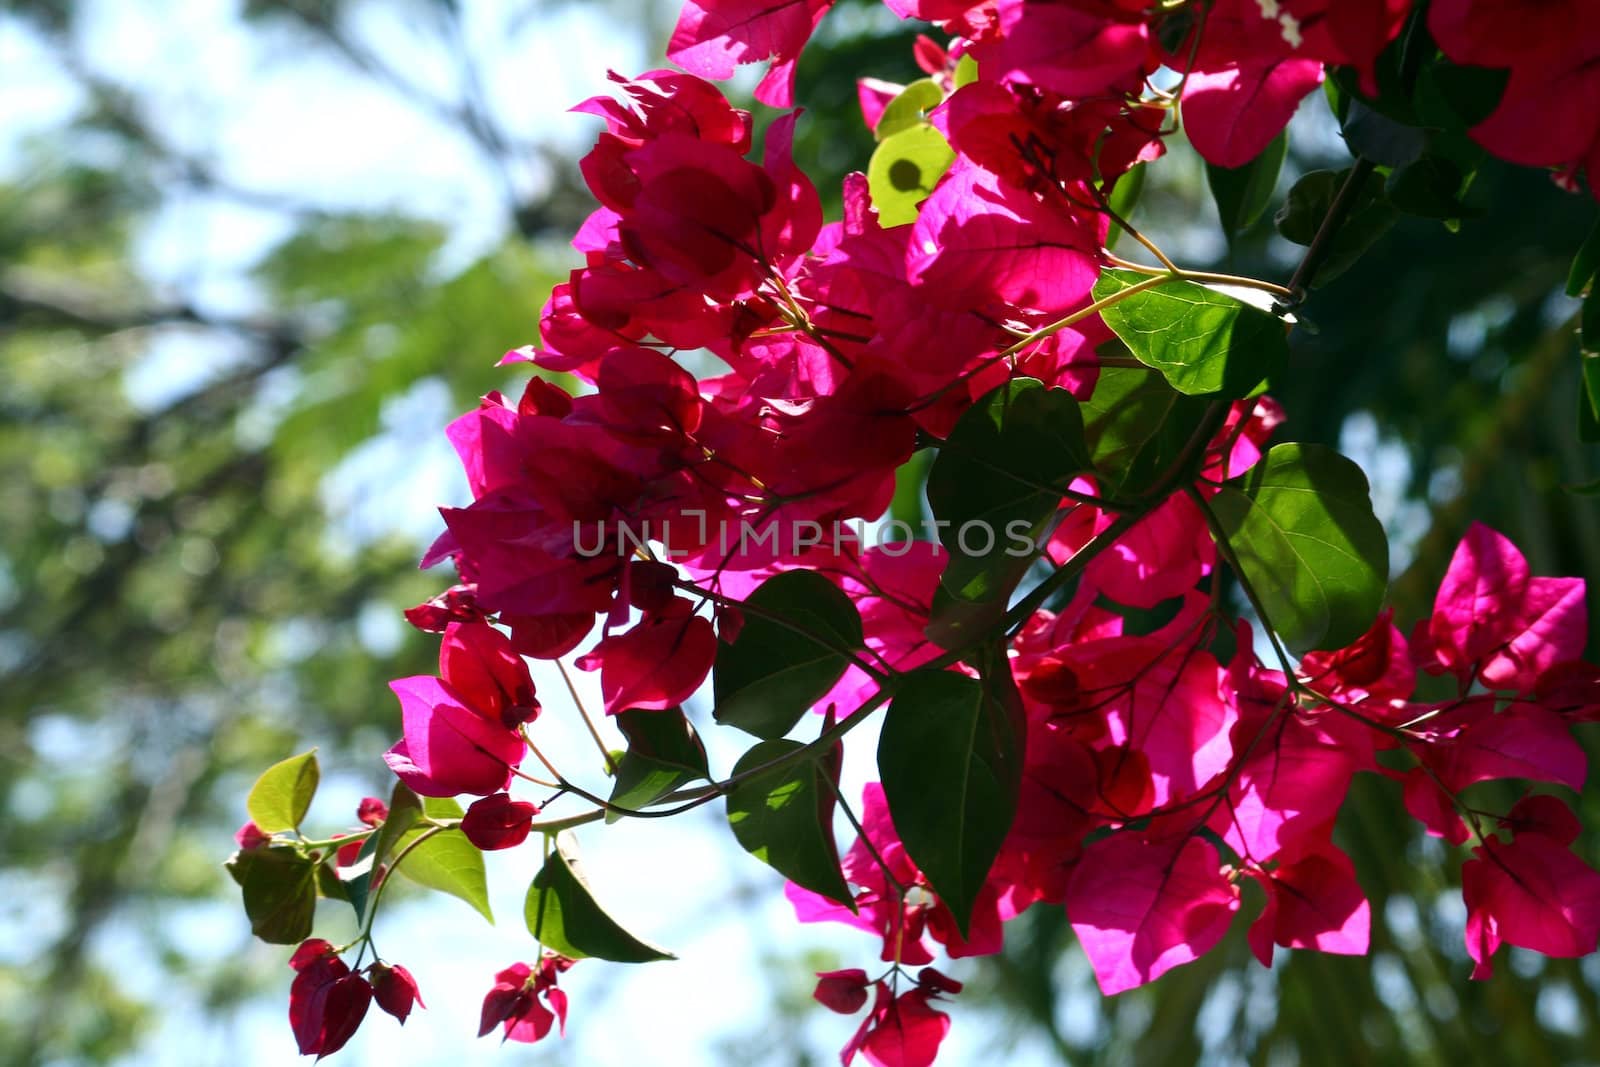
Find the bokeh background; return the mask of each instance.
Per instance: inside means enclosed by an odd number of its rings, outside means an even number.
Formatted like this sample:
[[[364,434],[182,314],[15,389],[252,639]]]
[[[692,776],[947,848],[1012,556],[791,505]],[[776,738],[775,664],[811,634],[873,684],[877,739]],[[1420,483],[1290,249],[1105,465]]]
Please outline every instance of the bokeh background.
[[[485,390],[521,385],[494,363],[506,349],[535,340],[539,305],[573,260],[565,241],[590,206],[575,165],[597,124],[565,109],[604,88],[607,67],[629,75],[658,65],[676,4],[659,0],[0,0],[0,1064],[289,1064],[285,951],[253,943],[222,866],[252,777],[273,760],[318,744],[326,779],[312,821],[332,831],[351,822],[357,799],[388,788],[379,754],[399,728],[387,678],[431,671],[436,642],[407,628],[398,614],[448,582],[414,566],[438,526],[434,506],[467,497],[440,429]],[[1420,615],[1469,516],[1495,524],[1525,548],[1537,572],[1600,576],[1600,507],[1568,489],[1600,475],[1600,455],[1576,440],[1576,352],[1560,282],[1596,210],[1537,174],[1490,167],[1479,180],[1484,214],[1452,233],[1438,223],[1403,221],[1352,271],[1313,296],[1281,397],[1292,437],[1338,444],[1366,467],[1392,535],[1400,622]],[[1005,954],[952,969],[969,982],[944,1062],[1044,1064],[1600,1063],[1600,959],[1551,961],[1512,949],[1490,983],[1468,983],[1455,855],[1413,831],[1390,781],[1362,780],[1338,828],[1374,900],[1374,954],[1368,961],[1283,952],[1270,972],[1249,963],[1241,921],[1221,949],[1137,992],[1102,1000],[1059,910],[1037,910],[1011,927]],[[379,923],[383,952],[418,973],[429,1005],[402,1029],[377,1013],[339,1058],[349,1064],[828,1064],[855,1024],[809,1004],[812,971],[865,962],[872,949],[858,934],[794,924],[775,876],[734,847],[713,809],[669,826],[620,824],[583,835],[594,883],[622,917],[683,958],[634,970],[589,963],[569,974],[573,1025],[567,1040],[529,1048],[473,1039],[478,1002],[496,970],[533,952],[518,917],[532,857],[490,856],[497,928],[457,901],[410,892]],[[801,158],[828,198],[872,146],[853,104],[855,76],[910,80],[912,32],[873,0],[841,0],[800,65]],[[1285,277],[1299,254],[1262,223],[1229,248],[1216,226],[1199,163],[1180,146],[1155,170],[1135,219],[1183,263]],[[1325,105],[1313,96],[1295,123],[1283,182],[1346,157]],[[558,679],[538,674],[552,732],[572,728]],[[1584,820],[1600,826],[1600,799],[1590,793]],[[714,766],[733,757],[711,730]]]

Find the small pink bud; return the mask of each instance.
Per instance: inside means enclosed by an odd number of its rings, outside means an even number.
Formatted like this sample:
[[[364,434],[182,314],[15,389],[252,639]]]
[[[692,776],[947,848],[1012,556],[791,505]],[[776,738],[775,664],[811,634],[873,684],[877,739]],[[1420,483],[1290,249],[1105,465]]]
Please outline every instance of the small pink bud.
[[[850,969],[819,973],[814,998],[829,1009],[840,1014],[854,1014],[866,1003],[868,992],[868,980],[864,969]]]
[[[507,793],[499,793],[474,801],[462,819],[461,830],[473,845],[484,852],[514,847],[521,844],[529,835],[533,818],[539,811],[538,806],[529,802],[513,800]]]
[[[234,836],[235,842],[241,849],[250,850],[267,845],[271,840],[270,836],[261,831],[253,821],[248,821],[236,831]]]
[[[369,796],[362,799],[358,807],[357,814],[359,821],[370,827],[377,827],[388,818],[388,808],[384,801],[378,798]]]

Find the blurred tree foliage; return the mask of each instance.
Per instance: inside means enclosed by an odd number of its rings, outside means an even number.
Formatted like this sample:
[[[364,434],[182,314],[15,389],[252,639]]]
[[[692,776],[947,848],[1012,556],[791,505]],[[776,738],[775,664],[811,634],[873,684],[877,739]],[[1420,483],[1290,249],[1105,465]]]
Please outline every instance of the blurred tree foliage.
[[[372,461],[375,439],[406,460],[421,438],[404,431],[421,389],[452,413],[511,379],[490,365],[497,352],[532,339],[539,305],[564,261],[556,247],[588,209],[571,162],[508,137],[484,102],[451,0],[405,0],[405,10],[462,72],[457,96],[423,90],[357,30],[356,1],[250,0],[241,11],[257,32],[283,35],[460,131],[486,167],[505,174],[504,242],[472,262],[442,270],[443,226],[400,214],[359,214],[238,188],[167,138],[160,111],[85,62],[79,50],[81,6],[68,0],[4,0],[0,12],[45,39],[83,93],[73,122],[33,141],[27,169],[0,184],[0,813],[0,1063],[105,1062],[137,1046],[156,988],[123,980],[113,950],[128,939],[219,1013],[257,987],[246,932],[197,956],[168,922],[173,906],[232,891],[217,866],[250,776],[308,738],[330,749],[324,765],[367,769],[394,729],[384,679],[427,669],[432,646],[391,623],[438,584],[415,571],[411,537],[356,534],[329,473]],[[1525,548],[1538,573],[1600,575],[1600,509],[1562,487],[1595,478],[1600,457],[1574,434],[1576,356],[1560,281],[1595,209],[1534,174],[1496,167],[1481,177],[1485,214],[1455,232],[1414,219],[1395,228],[1360,265],[1312,297],[1291,372],[1278,387],[1293,438],[1330,441],[1367,434],[1362,459],[1399,472],[1379,488],[1410,551],[1396,589],[1400,622],[1417,618],[1469,516],[1499,527]],[[1295,952],[1269,973],[1249,963],[1240,925],[1226,947],[1114,1002],[1100,999],[1059,911],[1035,913],[968,988],[1011,1026],[1001,1031],[1078,1063],[1591,1063],[1600,1034],[1600,966],[1513,953],[1492,982],[1468,984],[1451,856],[1394,818],[1396,785],[1370,779],[1338,827],[1374,900],[1374,958],[1360,961]],[[842,0],[801,62],[799,158],[834,204],[841,174],[862,166],[872,145],[855,105],[856,76],[912,80],[911,33],[874,0]],[[134,249],[143,227],[173,199],[198,190],[282,214],[289,233],[249,270],[254,301],[244,313],[148,282]],[[1262,221],[1229,250],[1216,238],[1202,172],[1191,156],[1160,168],[1134,218],[1191,264],[1285,278],[1297,255]],[[729,1043],[729,1061],[811,1062],[791,1043],[773,1060],[774,1032],[798,1038],[799,994],[774,1005],[781,1028]],[[1337,136],[1313,116],[1295,127],[1287,175],[1342,164]],[[620,5],[638,32],[661,41],[676,5]],[[137,402],[124,384],[135,374],[165,380],[158,402]],[[515,173],[533,157],[552,175],[535,196]],[[1600,801],[1589,795],[1585,822],[1600,826]]]
[[[499,352],[535,339],[538,309],[563,260],[549,250],[582,216],[569,164],[544,196],[505,202],[504,243],[462,267],[441,268],[446,227],[406,215],[341,213],[318,204],[311,174],[303,200],[230,188],[206,160],[173,148],[158,107],[85,62],[79,48],[87,4],[13,1],[2,15],[43,38],[82,91],[83,105],[70,125],[33,139],[24,169],[0,186],[0,598],[0,886],[0,1063],[103,1062],[135,1046],[161,983],[133,980],[108,945],[136,945],[144,960],[193,983],[208,1008],[219,1011],[254,989],[247,931],[195,958],[168,921],[180,902],[235,892],[218,867],[252,775],[309,739],[337,752],[328,762],[379,777],[371,757],[394,727],[384,679],[429,669],[430,646],[397,623],[399,610],[432,594],[437,579],[417,573],[415,538],[379,531],[352,540],[352,503],[329,491],[327,476],[385,434],[394,479],[405,479],[419,431],[406,432],[405,400],[431,388],[436,410],[453,414],[510,380],[492,365]],[[134,242],[158,211],[195,190],[281,215],[289,233],[249,269],[250,311],[219,310],[201,294],[151,285],[138,269]],[[462,126],[487,167],[517,167],[519,154],[475,96],[430,100],[353,33],[343,4],[254,2],[245,17]],[[460,45],[451,4],[416,3],[415,20],[445,52]],[[133,375],[156,381],[156,402],[135,402],[125,384]]]

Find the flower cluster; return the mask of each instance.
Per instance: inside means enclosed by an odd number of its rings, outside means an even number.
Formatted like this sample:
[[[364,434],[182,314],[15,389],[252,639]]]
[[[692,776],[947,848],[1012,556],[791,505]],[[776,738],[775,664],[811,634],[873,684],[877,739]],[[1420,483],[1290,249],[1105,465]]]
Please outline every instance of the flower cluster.
[[[1451,560],[1432,612],[1406,635],[1380,606],[1388,556],[1359,472],[1346,460],[1271,441],[1285,413],[1256,387],[1275,371],[1287,323],[1204,284],[1224,281],[1298,300],[1291,287],[1182,270],[1139,233],[1159,269],[1108,253],[1117,178],[1162,156],[1174,114],[1208,162],[1234,168],[1255,159],[1334,66],[1370,95],[1396,38],[1431,32],[1451,61],[1512,69],[1503,102],[1471,135],[1509,160],[1595,167],[1593,115],[1574,116],[1550,144],[1526,102],[1591,77],[1593,34],[1562,35],[1558,5],[1434,3],[1424,19],[1407,0],[1151,3],[1140,0],[887,0],[954,38],[917,49],[935,95],[913,121],[950,154],[904,222],[889,222],[871,178],[846,178],[841,219],[824,223],[818,192],[791,157],[797,111],[772,120],[753,159],[753,120],[704,79],[771,58],[758,99],[789,107],[796,59],[830,0],[689,0],[668,54],[691,73],[651,70],[576,108],[605,124],[580,169],[599,205],[572,242],[584,261],[544,304],[539,340],[505,356],[536,370],[519,397],[493,393],[447,429],[472,492],[422,562],[452,564],[460,580],[406,617],[441,638],[438,675],[395,680],[404,735],[383,757],[400,782],[390,803],[362,804],[363,830],[322,843],[275,836],[298,828],[305,764],[276,769],[235,865],[249,908],[277,892],[279,869],[301,890],[323,878],[357,909],[364,947],[388,876],[430,848],[509,849],[537,834],[548,856],[526,907],[539,961],[501,970],[484,1002],[480,1032],[531,1043],[565,1027],[568,1000],[556,981],[582,955],[638,962],[666,956],[621,928],[593,901],[564,831],[585,822],[725,798],[734,836],[786,876],[799,920],[842,922],[872,936],[882,976],[854,968],[821,974],[815,999],[843,1015],[873,1005],[842,1053],[884,1067],[929,1065],[951,1022],[935,1005],[961,991],[933,963],[1001,951],[1006,923],[1033,906],[1063,907],[1105,994],[1144,984],[1212,949],[1235,919],[1247,879],[1264,892],[1248,943],[1264,965],[1279,947],[1360,955],[1369,947],[1370,908],[1334,822],[1357,775],[1383,777],[1426,832],[1471,852],[1462,869],[1468,951],[1484,978],[1502,942],[1562,957],[1593,952],[1600,937],[1600,877],[1569,849],[1580,828],[1561,792],[1530,792],[1501,812],[1465,794],[1503,778],[1581,790],[1587,765],[1571,727],[1600,718],[1600,671],[1580,660],[1588,634],[1583,580],[1536,577],[1508,539],[1475,524]],[[401,1021],[419,997],[407,971],[381,963],[355,973],[326,941],[306,939],[294,954],[290,1017],[302,1053],[328,1054],[349,1040],[373,999]],[[579,649],[629,747],[615,753],[583,712],[615,783],[609,801],[568,776],[541,750],[529,659],[559,660]],[[881,518],[912,455],[939,447],[927,497],[938,519],[1021,526],[1035,550],[1018,566],[956,538],[877,547],[794,538],[791,531]],[[720,781],[682,708],[710,679],[717,718],[762,740]],[[887,704],[880,776],[853,808],[837,789],[846,732]],[[899,788],[897,759],[926,774],[957,768],[960,792]],[[868,125],[888,122],[893,88],[863,83]],[[858,831],[842,859],[832,836],[837,807]],[[578,798],[593,809],[538,823],[543,808]],[[1253,609],[1254,622],[1230,611],[1228,575]],[[1148,340],[1205,346],[1165,359]],[[554,790],[538,802],[513,796],[513,786]]]

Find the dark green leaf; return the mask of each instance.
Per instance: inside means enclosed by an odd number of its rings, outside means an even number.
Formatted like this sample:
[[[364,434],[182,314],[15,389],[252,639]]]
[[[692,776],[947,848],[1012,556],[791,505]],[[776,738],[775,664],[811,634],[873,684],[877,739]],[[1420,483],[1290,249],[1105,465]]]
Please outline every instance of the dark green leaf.
[[[1395,223],[1398,213],[1384,195],[1384,177],[1374,171],[1355,193],[1352,207],[1344,221],[1330,238],[1322,265],[1311,282],[1312,287],[1328,282],[1350,266]],[[1307,173],[1294,185],[1275,218],[1280,234],[1294,243],[1309,246],[1328,214],[1340,189],[1350,174],[1349,170],[1334,172],[1322,170]]]
[[[745,600],[744,621],[734,643],[720,646],[713,673],[716,719],[765,739],[780,737],[792,729],[814,702],[828,692],[851,662],[845,651],[864,648],[861,620],[849,598],[831,582],[815,571],[788,571],[767,580]]]
[[[1585,353],[1581,358],[1582,387],[1579,391],[1578,400],[1579,415],[1578,420],[1578,435],[1580,440],[1586,443],[1600,443],[1600,354]]]
[[[319,769],[314,749],[275,764],[259,777],[248,794],[246,805],[251,820],[264,832],[271,833],[292,830],[299,826],[307,811],[319,783]]]
[[[881,225],[888,227],[909,223],[916,219],[918,206],[949,167],[955,155],[938,129],[924,123],[907,128],[884,138],[874,151],[868,165],[868,184],[871,201],[878,212]]]
[[[489,903],[483,855],[459,829],[435,830],[427,839],[409,847],[431,828],[415,827],[403,836],[396,851],[396,858],[405,853],[396,870],[421,885],[455,896],[469,904],[492,924],[494,918]]]
[[[1576,297],[1583,293],[1585,288],[1600,270],[1600,218],[1599,218],[1575,256],[1570,267],[1566,285],[1566,295]]]
[[[943,101],[944,95],[939,85],[931,78],[924,78],[910,83],[886,105],[877,125],[874,129],[874,136],[880,142],[901,131],[925,124],[925,114]]]
[[[707,756],[703,745],[680,708],[673,708],[662,711],[631,709],[617,714],[615,721],[630,744],[618,763],[610,800],[612,804],[631,809],[641,808],[694,780],[708,778]],[[607,814],[608,822],[619,816]]]
[[[1254,160],[1236,169],[1206,164],[1207,181],[1217,208],[1222,229],[1230,241],[1254,224],[1269,206],[1287,151],[1287,132],[1279,134]]]
[[[1189,395],[1220,394],[1226,398],[1243,397],[1282,367],[1289,355],[1284,321],[1228,295],[1186,280],[1168,280],[1103,309],[1102,318],[1140,361],[1160,371],[1174,389]],[[1092,291],[1098,301],[1149,280],[1146,276],[1128,271],[1106,270]]]
[[[387,864],[400,840],[423,813],[421,799],[402,782],[397,781],[392,791],[388,807],[388,815],[375,836],[374,851],[374,867]]]
[[[255,936],[268,943],[294,945],[306,939],[311,933],[317,897],[317,863],[290,847],[273,846],[239,851],[226,864],[230,874],[241,887],[245,910]]]
[[[837,745],[830,759],[798,759],[780,768],[744,780],[727,793],[727,817],[735,837],[744,849],[796,884],[853,908],[852,898],[843,877],[832,827],[840,751]],[[789,739],[758,743],[739,760],[732,773],[736,776],[800,750],[805,746]]]
[[[1017,378],[989,393],[960,418],[935,460],[928,479],[928,500],[940,525],[939,538],[952,555],[940,583],[952,595],[964,601],[1003,601],[1041,549],[1049,526],[1073,477],[1091,469],[1078,403],[1065,389],[1048,389],[1035,379]]]
[[[1509,74],[1509,70],[1453,64],[1441,56],[1422,70],[1418,80],[1416,99],[1420,117],[1429,124],[1457,130],[1465,130],[1482,122],[1497,108],[1502,98]]]
[[[1145,184],[1147,169],[1145,164],[1136,164],[1118,178],[1111,188],[1108,203],[1112,211],[1120,218],[1128,220],[1139,201]],[[1125,231],[1113,221],[1106,243],[1106,248],[1115,248],[1117,242]]]
[[[1390,167],[1404,167],[1420,158],[1427,145],[1428,133],[1414,125],[1401,122],[1374,109],[1359,99],[1352,99],[1342,125],[1342,133],[1353,154],[1365,157],[1379,164]]]
[[[1580,314],[1580,339],[1581,347],[1588,363],[1600,358],[1600,291],[1590,293],[1583,302]],[[1595,383],[1592,375],[1596,372],[1585,369],[1585,377],[1589,385],[1591,397],[1595,397]],[[1600,415],[1600,403],[1596,404],[1596,411]]]
[[[951,672],[919,671],[906,675],[887,711],[878,746],[879,771],[894,826],[909,855],[966,932],[973,905],[1014,819],[1020,780],[1020,739],[1015,731],[1013,715],[1002,695],[975,678]]]
[[[367,903],[373,876],[373,865],[369,865],[366,869],[355,875],[342,880],[343,898],[349,902],[356,914],[358,923],[364,921]],[[371,861],[376,853],[379,834],[375,831],[366,838],[357,856],[355,867],[359,867],[364,862]]]
[[[1388,547],[1383,528],[1373,514],[1366,476],[1354,462],[1325,447],[1292,443],[1273,446],[1253,469],[1221,490],[1210,504],[1221,530],[1272,626],[1294,652],[1344,647],[1366,632],[1382,605],[1388,574]]]
[[[1439,156],[1426,155],[1416,161],[1391,173],[1387,182],[1386,195],[1396,208],[1409,214],[1438,219],[1456,219],[1479,213],[1478,209],[1464,203],[1462,197],[1469,179],[1453,161]]]
[[[640,963],[674,958],[671,954],[634,936],[617,923],[596,901],[584,876],[579,862],[576,839],[568,832],[557,835],[554,848],[530,886],[525,902],[524,914],[528,929],[545,948],[575,959],[589,957],[627,963]]]
[[[1182,454],[1182,449],[1199,427],[1208,405],[1204,399],[1178,393],[1156,371],[1129,367],[1103,367],[1092,395],[1082,406],[1086,437],[1095,469],[1101,474],[1103,489],[1115,496],[1142,492]],[[1120,342],[1102,347],[1101,352],[1112,355],[1127,354]]]

